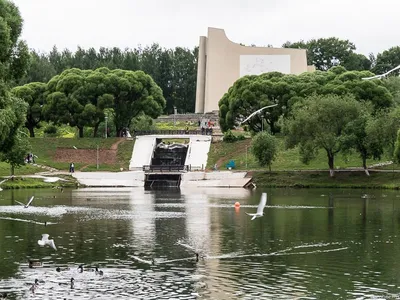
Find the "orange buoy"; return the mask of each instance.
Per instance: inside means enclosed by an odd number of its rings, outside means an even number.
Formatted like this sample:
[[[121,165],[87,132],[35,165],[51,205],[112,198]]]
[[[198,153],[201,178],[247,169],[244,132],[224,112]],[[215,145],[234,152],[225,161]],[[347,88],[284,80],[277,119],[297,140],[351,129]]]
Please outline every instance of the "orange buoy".
[[[235,207],[240,207],[240,203],[238,202],[236,202],[235,205]]]

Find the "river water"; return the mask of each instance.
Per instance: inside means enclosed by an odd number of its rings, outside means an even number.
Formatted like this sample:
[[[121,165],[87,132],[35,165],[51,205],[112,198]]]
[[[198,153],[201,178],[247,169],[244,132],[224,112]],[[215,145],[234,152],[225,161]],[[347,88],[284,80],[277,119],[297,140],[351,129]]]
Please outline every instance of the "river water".
[[[251,192],[243,189],[190,189],[155,191],[146,191],[142,189],[114,188],[104,189],[87,188],[70,190],[48,189],[5,191],[0,192],[0,293],[8,293],[7,299],[394,299],[400,294],[399,262],[400,258],[400,192],[383,190],[270,189]],[[268,192],[268,200],[263,217],[252,220],[245,212],[256,212],[261,192]],[[40,247],[37,242],[43,234],[49,234],[49,238],[54,240],[57,250],[47,247]],[[15,201],[26,203],[33,194],[35,198],[30,207],[24,208]],[[42,267],[28,268],[28,260],[41,261]],[[29,290],[36,278],[39,282],[34,293]],[[93,270],[97,266],[104,274],[99,275]],[[80,273],[77,267],[82,264],[84,272]],[[240,208],[234,208],[234,202],[240,202]],[[74,286],[69,285],[74,277]],[[199,254],[198,262],[195,253]]]

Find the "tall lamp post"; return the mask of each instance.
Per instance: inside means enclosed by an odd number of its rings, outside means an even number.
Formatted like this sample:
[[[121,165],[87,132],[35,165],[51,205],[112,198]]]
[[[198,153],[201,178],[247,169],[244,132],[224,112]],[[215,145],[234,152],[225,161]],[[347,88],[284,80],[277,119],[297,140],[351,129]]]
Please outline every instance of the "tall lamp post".
[[[105,117],[105,138],[107,138],[107,121],[108,117],[106,115]]]
[[[248,167],[248,147],[246,144],[246,171]]]
[[[174,108],[174,128],[176,123],[176,118],[177,110],[176,106],[172,107]]]
[[[263,127],[264,121],[264,115],[262,115],[261,118],[262,122],[261,123],[262,127],[261,125],[262,129],[262,133],[263,132],[264,126]]]

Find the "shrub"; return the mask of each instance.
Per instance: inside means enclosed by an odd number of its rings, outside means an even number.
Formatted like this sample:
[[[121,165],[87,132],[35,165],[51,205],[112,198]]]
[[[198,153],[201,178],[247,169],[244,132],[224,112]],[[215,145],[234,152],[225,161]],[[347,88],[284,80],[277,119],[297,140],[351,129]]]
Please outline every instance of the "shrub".
[[[237,137],[230,131],[232,130],[227,130],[224,134],[224,136],[223,141],[228,143],[232,143],[236,141],[237,141]]]
[[[49,125],[44,129],[44,133],[48,136],[57,136],[58,132],[58,128],[54,125]]]

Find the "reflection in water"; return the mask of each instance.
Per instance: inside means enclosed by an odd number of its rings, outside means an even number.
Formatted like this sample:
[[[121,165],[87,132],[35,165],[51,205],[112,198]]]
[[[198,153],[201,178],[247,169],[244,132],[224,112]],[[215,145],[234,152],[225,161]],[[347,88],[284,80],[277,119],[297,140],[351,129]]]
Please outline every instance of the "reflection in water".
[[[62,193],[56,190],[3,191],[0,196],[0,293],[8,292],[8,299],[194,299],[199,297],[206,299],[354,299],[397,297],[400,291],[400,281],[397,270],[400,257],[398,228],[400,228],[400,198],[397,191],[371,191],[367,193],[355,190],[311,190],[269,189],[269,198],[263,217],[251,222],[244,213],[257,207],[262,190],[252,193],[243,189],[187,189],[168,191],[146,191],[128,188],[110,189],[89,189],[67,190]],[[58,250],[38,247],[37,241],[44,233],[49,234],[56,242]],[[17,201],[24,201],[33,195],[36,199],[29,208],[13,205]],[[28,268],[28,259],[41,262],[41,268]],[[29,290],[36,278],[40,281],[33,295]],[[103,271],[103,276],[94,271],[97,266]],[[81,274],[77,268],[81,263],[84,269]],[[240,207],[234,207],[234,202],[240,202]],[[71,290],[71,277],[74,283]],[[43,226],[46,221],[50,226]]]
[[[150,252],[154,249],[155,239],[155,219],[147,216],[154,214],[154,195],[145,191],[140,193],[136,189],[131,191],[129,204],[130,206],[130,210],[141,216],[140,218],[132,218],[131,222],[134,239],[139,249],[143,250],[145,252]]]

